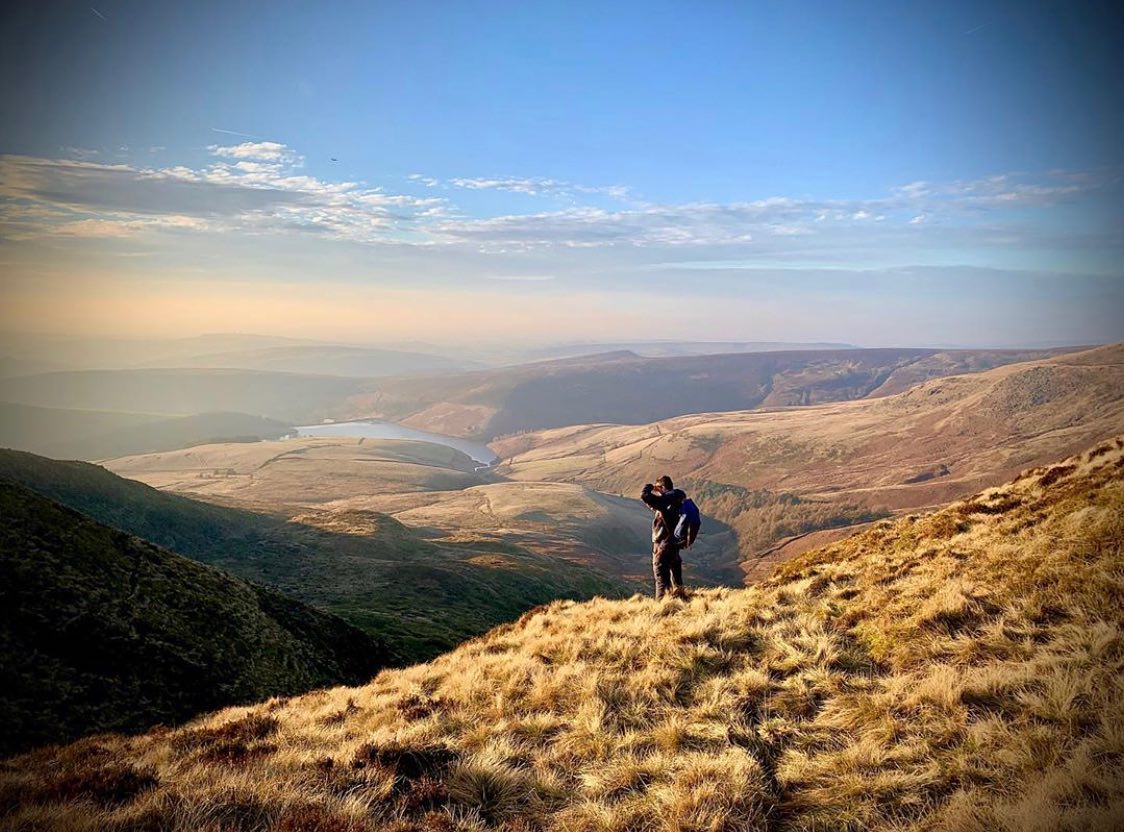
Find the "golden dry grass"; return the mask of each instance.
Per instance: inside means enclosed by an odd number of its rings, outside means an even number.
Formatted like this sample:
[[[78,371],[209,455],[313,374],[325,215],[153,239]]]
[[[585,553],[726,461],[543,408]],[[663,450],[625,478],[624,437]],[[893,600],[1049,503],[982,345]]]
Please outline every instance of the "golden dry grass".
[[[789,563],[771,580],[749,589],[700,590],[686,599],[555,602],[423,666],[383,673],[365,687],[334,689],[217,713],[180,728],[133,738],[101,737],[7,761],[0,776],[0,808],[6,829],[123,830],[509,830],[692,832],[735,830],[1113,830],[1124,824],[1124,444],[1120,437],[1060,466],[1039,469],[934,514],[890,521]]]

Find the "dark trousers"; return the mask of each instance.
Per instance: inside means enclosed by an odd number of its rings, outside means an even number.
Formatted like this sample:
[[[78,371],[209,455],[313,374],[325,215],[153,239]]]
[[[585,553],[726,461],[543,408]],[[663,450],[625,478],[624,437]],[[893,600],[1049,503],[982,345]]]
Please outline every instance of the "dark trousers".
[[[664,594],[674,589],[682,589],[683,585],[682,570],[682,561],[679,547],[668,543],[655,543],[653,547],[653,570],[655,581],[655,596],[658,601]]]

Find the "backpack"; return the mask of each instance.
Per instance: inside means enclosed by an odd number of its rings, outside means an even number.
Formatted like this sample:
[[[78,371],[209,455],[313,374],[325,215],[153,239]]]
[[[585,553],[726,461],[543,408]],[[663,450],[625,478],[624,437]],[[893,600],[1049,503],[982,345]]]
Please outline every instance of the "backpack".
[[[701,514],[692,499],[688,498],[683,500],[680,509],[680,515],[673,532],[673,537],[676,545],[690,547],[695,541],[701,527]]]

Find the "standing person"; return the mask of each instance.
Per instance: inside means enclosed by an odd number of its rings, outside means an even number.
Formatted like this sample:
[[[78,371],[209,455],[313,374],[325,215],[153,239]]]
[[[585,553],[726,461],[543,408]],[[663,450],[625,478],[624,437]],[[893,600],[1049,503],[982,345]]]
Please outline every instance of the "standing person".
[[[681,593],[683,585],[680,549],[674,533],[686,495],[683,491],[675,488],[670,477],[664,474],[655,484],[645,484],[640,498],[654,513],[652,532],[653,554],[653,570],[655,581],[655,596],[658,601],[667,593]]]

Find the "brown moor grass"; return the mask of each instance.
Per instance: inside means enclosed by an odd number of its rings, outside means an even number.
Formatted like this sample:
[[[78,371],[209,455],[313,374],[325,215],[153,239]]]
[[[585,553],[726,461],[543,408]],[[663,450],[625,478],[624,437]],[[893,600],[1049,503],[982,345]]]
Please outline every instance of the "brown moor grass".
[[[475,832],[488,829],[571,832],[721,832],[725,830],[1106,830],[1124,828],[1124,440],[1117,439],[1061,466],[1037,470],[936,513],[888,522],[787,564],[770,581],[748,589],[696,591],[688,599],[555,602],[425,665],[381,674],[365,687],[336,689],[219,712],[181,728],[136,737],[102,736],[8,760],[0,771],[0,824],[11,830],[311,830],[315,832]]]

